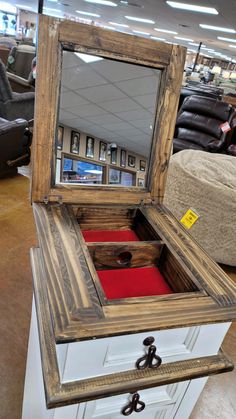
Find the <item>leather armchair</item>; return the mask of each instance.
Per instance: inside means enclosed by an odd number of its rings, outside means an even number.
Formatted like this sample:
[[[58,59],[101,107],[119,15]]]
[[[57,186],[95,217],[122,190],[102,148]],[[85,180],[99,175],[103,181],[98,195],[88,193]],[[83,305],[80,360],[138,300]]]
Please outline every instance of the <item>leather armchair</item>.
[[[28,121],[33,119],[34,115],[34,103],[35,93],[31,92],[19,93],[13,92],[7,76],[5,66],[0,59],[0,117],[4,118],[8,120],[13,120],[18,118],[22,118]]]
[[[184,99],[189,96],[196,95],[201,96],[214,98],[220,100],[221,100],[223,93],[223,89],[217,88],[213,86],[201,84],[197,84],[199,85],[193,86],[189,85],[185,87],[182,88],[180,94],[180,98],[179,102],[178,109],[182,106]]]
[[[177,118],[174,138],[173,143],[173,153],[186,149],[192,149],[213,152],[224,152],[228,147],[232,133],[232,130],[227,132],[223,132],[221,125],[227,121],[231,127],[233,119],[236,115],[236,110],[231,105],[212,98],[202,97],[203,96],[192,95],[185,99],[179,111]]]
[[[28,128],[28,121],[21,119],[17,119],[14,121],[10,121],[0,118],[0,178],[8,174],[15,174],[17,171],[17,167],[29,164],[30,160],[30,147],[32,139],[32,134]]]

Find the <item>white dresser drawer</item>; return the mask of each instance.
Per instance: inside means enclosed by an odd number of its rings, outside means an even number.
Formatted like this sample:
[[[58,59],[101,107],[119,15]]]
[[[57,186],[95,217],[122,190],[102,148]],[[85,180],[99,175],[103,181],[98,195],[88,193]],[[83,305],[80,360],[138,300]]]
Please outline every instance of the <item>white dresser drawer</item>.
[[[136,368],[135,364],[137,360],[145,354],[148,348],[143,345],[144,338],[152,335],[155,339],[154,344],[157,348],[156,354],[161,357],[163,363],[167,363],[171,362],[216,354],[229,327],[231,323],[223,323],[221,324],[208,325],[193,327],[189,327],[158,331],[153,331],[144,333],[87,341],[56,345],[57,354],[60,374],[62,382],[67,382],[92,377],[110,374]]]
[[[168,419],[173,418],[186,391],[189,386],[189,381],[143,390],[138,392],[141,401],[145,403],[145,409],[137,414],[134,410],[130,416],[131,418],[148,419]],[[124,395],[115,396],[79,404],[80,405],[67,406],[55,409],[53,419],[121,419],[125,417],[120,411],[131,402],[132,395],[128,394],[122,394]]]

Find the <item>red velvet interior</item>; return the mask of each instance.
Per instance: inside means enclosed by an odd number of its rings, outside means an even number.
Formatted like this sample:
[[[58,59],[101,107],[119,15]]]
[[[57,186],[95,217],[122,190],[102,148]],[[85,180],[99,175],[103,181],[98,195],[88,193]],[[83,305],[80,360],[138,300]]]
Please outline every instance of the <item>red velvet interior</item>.
[[[82,233],[86,242],[120,242],[135,241],[139,241],[139,239],[136,234],[133,230],[83,230]]]
[[[157,267],[144,267],[142,268],[134,268],[110,270],[105,270],[97,271],[99,278],[105,294],[108,299],[113,299],[148,296],[167,294],[172,294],[173,292],[165,281]]]

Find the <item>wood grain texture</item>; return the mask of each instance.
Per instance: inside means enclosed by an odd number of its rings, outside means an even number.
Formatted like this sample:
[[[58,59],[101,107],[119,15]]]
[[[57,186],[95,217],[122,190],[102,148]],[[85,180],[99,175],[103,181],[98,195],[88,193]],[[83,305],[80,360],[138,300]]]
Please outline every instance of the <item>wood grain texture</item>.
[[[36,306],[38,321],[41,355],[47,407],[50,408],[97,399],[129,392],[134,392],[142,389],[164,385],[215,374],[231,371],[233,367],[232,363],[226,358],[222,352],[217,355],[194,359],[190,360],[164,364],[157,369],[135,370],[122,372],[84,380],[80,380],[67,383],[61,383],[59,373],[57,361],[54,333],[50,319],[50,311],[46,288],[46,281],[42,267],[41,258],[41,253],[39,249],[31,249],[31,260],[33,272]]]
[[[172,46],[161,42],[157,42],[153,40],[147,39],[118,32],[111,31],[94,26],[90,26],[86,24],[80,24],[66,20],[62,20],[60,25],[59,34],[59,41],[69,50],[74,50],[95,55],[101,55],[110,58],[115,58],[119,57],[120,60],[135,63],[152,66],[161,69],[167,66],[170,62],[172,50]]]
[[[39,18],[39,37],[37,57],[37,65],[39,69],[37,74],[33,163],[32,202],[55,202],[91,204],[95,203],[126,204],[137,205],[141,203],[149,203],[164,191],[165,169],[163,165],[167,165],[175,120],[175,112],[177,104],[185,54],[185,47],[173,47],[173,46],[143,38],[105,30],[101,28],[53,18],[42,14]],[[149,174],[149,188],[104,186],[66,185],[59,184],[55,186],[55,139],[58,120],[59,89],[60,85],[63,48],[73,51],[80,51],[102,56],[119,61],[137,64],[159,69],[162,71],[161,84],[161,92],[158,93],[152,151],[152,158]],[[161,179],[157,181],[156,176]],[[160,183],[162,190],[160,194]]]
[[[94,264],[97,270],[104,269],[120,269],[129,267],[130,268],[149,266],[156,266],[158,263],[163,245],[159,242],[138,242],[116,243],[91,243],[87,244],[88,248]],[[127,253],[127,258],[124,257],[124,261],[122,263],[122,254],[125,256]]]
[[[142,211],[147,217],[152,226],[157,228],[160,235],[163,241],[168,241],[170,249],[178,249],[179,260],[184,261],[187,267],[197,280],[196,283],[200,284],[205,291],[221,306],[236,306],[236,286],[224,272],[190,236],[168,209],[162,206],[156,206],[154,207],[147,207]]]
[[[87,246],[84,240],[75,214],[79,210],[74,207],[54,204],[35,204],[34,209],[44,269],[44,274],[47,279],[47,288],[56,342],[72,341],[145,331],[226,321],[236,318],[236,307],[234,300],[236,294],[235,287],[228,278],[190,238],[163,206],[144,206],[135,209],[134,214],[143,213],[143,217],[150,223],[155,234],[161,238],[164,244],[174,257],[175,267],[178,271],[178,277],[175,284],[175,278],[169,278],[172,287],[181,292],[169,295],[125,299],[109,301],[105,298],[96,270]],[[107,216],[110,210],[111,218],[114,210],[111,206],[105,207]],[[133,209],[124,207],[122,211],[127,215]],[[166,276],[170,275],[171,267]],[[98,213],[102,211],[100,207]]]
[[[156,118],[156,122],[154,132],[154,139],[151,151],[151,159],[149,167],[148,187],[151,192],[152,200],[161,203],[163,200],[165,190],[166,178],[172,147],[172,143],[174,132],[180,91],[182,83],[182,78],[184,67],[186,52],[185,48],[178,46],[173,46],[170,64],[162,74],[161,87],[159,94],[159,105]]]

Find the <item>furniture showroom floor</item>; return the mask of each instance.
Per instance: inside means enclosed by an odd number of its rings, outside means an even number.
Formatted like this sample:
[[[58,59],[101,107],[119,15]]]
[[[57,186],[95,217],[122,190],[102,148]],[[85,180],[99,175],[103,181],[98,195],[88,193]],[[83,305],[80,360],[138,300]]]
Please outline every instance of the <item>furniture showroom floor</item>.
[[[0,419],[20,419],[24,384],[24,377],[28,339],[28,333],[31,311],[32,289],[31,273],[29,259],[29,251],[30,247],[37,245],[35,230],[30,202],[29,179],[21,174],[14,177],[0,180],[0,269],[1,275],[0,288],[0,349],[0,381],[1,385],[0,396]],[[207,419],[211,418],[230,419],[236,418],[236,401],[235,397],[236,379],[236,370],[230,373],[210,378],[192,414],[190,419]],[[231,328],[225,340],[223,347],[228,356],[236,365],[236,323]],[[226,271],[236,282],[236,269],[227,267]]]

